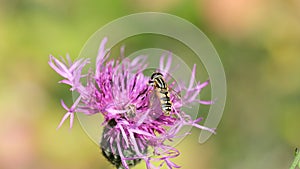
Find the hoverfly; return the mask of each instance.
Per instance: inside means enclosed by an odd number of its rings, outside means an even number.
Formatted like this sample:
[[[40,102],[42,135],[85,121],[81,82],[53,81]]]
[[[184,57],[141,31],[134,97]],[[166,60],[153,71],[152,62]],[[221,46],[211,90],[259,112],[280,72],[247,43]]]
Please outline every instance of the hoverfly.
[[[154,72],[151,76],[151,77],[148,83],[150,84],[148,85],[154,86],[155,91],[158,98],[159,98],[161,107],[163,112],[164,112],[164,115],[169,116],[171,111],[172,103],[170,99],[170,94],[169,90],[168,85],[165,80],[163,76],[164,75],[159,72]]]

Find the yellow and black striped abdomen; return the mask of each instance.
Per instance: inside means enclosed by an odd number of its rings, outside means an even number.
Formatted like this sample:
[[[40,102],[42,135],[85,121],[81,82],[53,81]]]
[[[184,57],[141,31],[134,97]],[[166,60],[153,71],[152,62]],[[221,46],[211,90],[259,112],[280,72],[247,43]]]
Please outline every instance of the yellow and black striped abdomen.
[[[170,115],[172,103],[170,99],[170,94],[167,87],[167,89],[161,89],[157,88],[156,90],[158,91],[156,93],[157,95],[160,100],[161,107],[165,115],[169,116]]]

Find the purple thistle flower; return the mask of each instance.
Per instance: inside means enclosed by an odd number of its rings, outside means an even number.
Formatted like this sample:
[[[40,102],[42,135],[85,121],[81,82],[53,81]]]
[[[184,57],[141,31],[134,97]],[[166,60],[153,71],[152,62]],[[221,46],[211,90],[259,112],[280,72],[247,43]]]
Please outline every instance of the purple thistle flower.
[[[139,161],[144,160],[148,169],[160,169],[164,164],[170,169],[181,168],[170,160],[180,155],[179,151],[175,148],[166,144],[166,141],[171,141],[178,136],[179,131],[186,125],[192,126],[215,133],[214,129],[211,129],[197,124],[202,118],[194,120],[180,108],[194,103],[207,104],[212,104],[212,102],[199,100],[197,98],[202,88],[208,85],[208,81],[194,85],[196,69],[196,65],[194,65],[191,76],[189,86],[181,85],[176,86],[169,73],[172,61],[172,57],[170,52],[165,65],[165,56],[161,57],[158,71],[163,74],[166,82],[173,91],[170,91],[170,100],[172,104],[170,115],[165,115],[162,109],[159,98],[155,96],[155,87],[148,85],[150,78],[142,73],[147,67],[147,58],[143,56],[139,56],[132,60],[123,57],[119,60],[108,60],[111,53],[104,48],[108,38],[104,38],[100,45],[96,62],[96,70],[89,70],[88,74],[83,74],[82,70],[86,65],[90,63],[89,59],[82,59],[72,62],[68,54],[65,61],[62,57],[60,61],[52,56],[50,56],[49,65],[59,74],[64,78],[60,83],[64,83],[71,86],[70,90],[76,92],[80,95],[69,109],[62,100],[61,105],[67,110],[58,127],[59,128],[69,117],[70,121],[70,128],[72,127],[75,111],[89,115],[100,113],[105,117],[103,123],[104,129],[100,145],[104,156],[114,165],[119,169],[126,168],[136,165]],[[149,148],[153,148],[153,155],[149,154]],[[153,166],[155,161],[159,161],[159,166]],[[121,55],[124,56],[124,48],[121,48]],[[86,82],[84,84],[81,82],[84,78]],[[181,97],[178,93],[185,93]],[[183,136],[190,134],[186,132]]]

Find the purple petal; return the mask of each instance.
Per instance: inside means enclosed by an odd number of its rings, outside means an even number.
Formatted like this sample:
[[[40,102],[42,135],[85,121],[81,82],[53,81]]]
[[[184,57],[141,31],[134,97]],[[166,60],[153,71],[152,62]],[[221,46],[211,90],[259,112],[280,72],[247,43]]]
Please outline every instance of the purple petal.
[[[66,55],[67,63],[70,67],[72,65],[72,61],[69,54],[67,53]]]
[[[63,117],[57,128],[58,129],[61,127],[64,122],[71,114],[70,112],[67,112]]]
[[[197,89],[201,89],[207,86],[210,82],[210,80],[208,80],[204,82],[197,86]]]
[[[205,105],[209,105],[214,104],[214,101],[209,101],[199,100],[195,100],[199,103]]]
[[[194,91],[193,95],[188,97],[190,97],[188,101],[189,102],[193,102],[199,94],[200,93],[199,89],[198,91]]]
[[[68,78],[68,76],[65,72],[61,70],[53,63],[55,58],[54,57],[50,55],[49,58],[48,65],[49,63],[50,67],[60,75],[64,77],[64,78]]]
[[[126,134],[123,127],[121,126],[123,125],[118,125],[118,126],[120,129],[126,144],[126,146],[129,146],[129,142]]]
[[[74,103],[71,108],[72,110],[73,112],[77,106],[81,100],[81,98],[83,97],[79,96]]]
[[[72,76],[65,64],[64,64],[57,59],[52,56],[53,57],[51,57],[53,61],[57,67],[59,69],[67,75],[67,77],[72,77]]]
[[[162,70],[164,69],[164,62],[165,54],[163,54],[160,58],[160,60],[159,69]]]
[[[70,110],[66,105],[62,99],[61,100],[61,104],[65,110],[69,111]]]
[[[127,112],[127,110],[117,110],[113,108],[107,108],[106,111],[114,115],[118,114],[122,114]]]
[[[197,124],[193,124],[191,125],[200,129],[208,131],[214,134],[216,134],[216,133],[215,129],[213,129]]]
[[[105,49],[105,45],[106,45],[108,39],[107,38],[106,36],[101,42],[100,45],[98,52],[98,54],[96,60],[96,77],[99,77],[99,71],[102,69],[100,69],[102,65],[106,59],[107,57],[105,58],[106,53],[107,53]]]
[[[132,132],[129,131],[129,135],[131,140],[132,145],[133,144],[135,151],[138,156],[142,156],[142,154],[141,154],[137,145],[136,139],[135,138]]]
[[[172,52],[169,52],[169,56],[167,61],[166,66],[163,71],[164,71],[164,73],[170,72],[169,71],[171,66],[172,60]]]
[[[63,83],[71,86],[73,85],[73,83],[66,79],[59,81],[59,83]]]
[[[74,127],[73,126],[74,118],[74,113],[70,113],[70,128]]]
[[[117,147],[119,154],[121,158],[121,163],[122,161],[123,166],[125,169],[129,169],[128,165],[127,164],[126,160],[124,160],[124,156],[122,152],[122,149],[119,143],[117,143]],[[118,141],[119,139],[119,134],[118,136]]]
[[[72,72],[79,66],[83,59],[82,58],[74,62],[74,64],[70,65],[69,71]]]
[[[154,137],[156,136],[149,134],[151,133],[148,133],[144,131],[136,129],[131,129],[129,130],[135,133],[147,136],[155,138]]]
[[[194,84],[195,78],[196,68],[196,64],[194,64],[191,76],[189,85],[188,90],[190,90]]]

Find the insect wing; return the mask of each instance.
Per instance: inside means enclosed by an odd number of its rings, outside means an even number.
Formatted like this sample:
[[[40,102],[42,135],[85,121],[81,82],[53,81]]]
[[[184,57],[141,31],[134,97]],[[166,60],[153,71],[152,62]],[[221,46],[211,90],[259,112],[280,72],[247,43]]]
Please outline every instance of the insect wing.
[[[158,96],[156,92],[158,91],[154,90],[152,92],[151,90],[150,97],[150,104],[151,110],[149,115],[154,119],[156,119],[160,117],[163,113],[163,112],[161,108],[161,104],[160,99]]]

